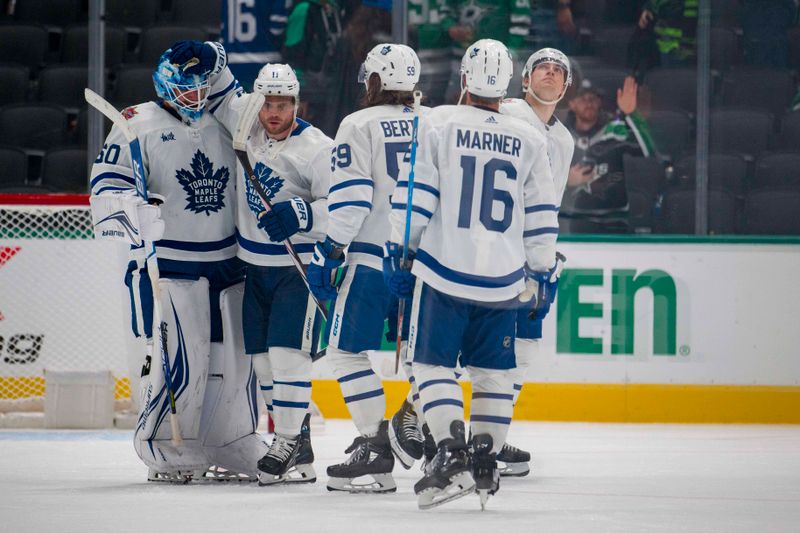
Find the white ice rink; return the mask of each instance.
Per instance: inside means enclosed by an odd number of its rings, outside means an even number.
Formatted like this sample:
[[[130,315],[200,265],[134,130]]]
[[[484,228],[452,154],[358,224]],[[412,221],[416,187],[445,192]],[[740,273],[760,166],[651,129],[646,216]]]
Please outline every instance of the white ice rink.
[[[660,425],[514,423],[509,441],[534,452],[532,476],[502,481],[500,491],[481,513],[477,496],[470,496],[430,511],[418,511],[412,487],[419,476],[418,468],[406,471],[396,464],[397,493],[388,495],[356,495],[327,493],[325,467],[344,458],[343,450],[355,436],[351,421],[329,420],[313,435],[318,481],[314,485],[260,488],[255,485],[197,484],[177,486],[145,482],[146,470],[133,451],[130,432],[0,431],[0,532],[232,531],[282,533],[335,531],[380,533],[459,532],[478,531],[484,533],[564,531],[705,531],[800,532],[800,426]]]

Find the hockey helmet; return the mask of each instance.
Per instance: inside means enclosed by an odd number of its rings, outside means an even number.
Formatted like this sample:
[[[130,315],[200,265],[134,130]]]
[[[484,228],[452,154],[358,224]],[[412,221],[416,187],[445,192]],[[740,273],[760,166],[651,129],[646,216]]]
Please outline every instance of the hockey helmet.
[[[420,79],[420,62],[415,51],[406,45],[398,44],[384,43],[376,46],[368,53],[366,59],[360,68],[358,81],[367,85],[370,78],[373,73],[379,76],[383,90],[398,91],[412,91]]]
[[[526,62],[522,74],[523,84],[538,65],[545,63],[552,63],[562,68],[564,72],[564,86],[558,98],[552,101],[544,101],[535,94],[529,84],[526,91],[541,103],[547,105],[555,104],[563,98],[568,88],[572,83],[572,74],[570,61],[564,53],[559,50],[552,48],[543,48],[531,54]]]
[[[468,47],[462,59],[460,74],[461,74],[462,92],[465,90],[477,96],[487,98],[500,98],[504,97],[513,74],[513,63],[510,53],[504,43],[491,39],[481,39]]]
[[[200,65],[200,60],[194,57],[181,64],[173,63],[171,59],[172,49],[168,49],[161,57],[157,67],[153,74],[153,79],[156,92],[161,99],[168,102],[178,110],[191,119],[196,120],[201,116],[206,105],[210,90],[210,70],[203,70]]]
[[[296,102],[300,89],[298,80],[292,68],[288,64],[266,63],[260,70],[254,84],[254,91],[267,96],[289,96],[294,97]]]

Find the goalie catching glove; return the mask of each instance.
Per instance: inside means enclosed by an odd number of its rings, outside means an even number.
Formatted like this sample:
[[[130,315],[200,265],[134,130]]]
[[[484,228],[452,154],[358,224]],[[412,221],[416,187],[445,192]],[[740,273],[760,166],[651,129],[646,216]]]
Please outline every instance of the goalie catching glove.
[[[282,242],[298,232],[306,232],[313,226],[313,217],[311,205],[300,197],[295,197],[290,200],[274,204],[270,211],[263,211],[259,214],[258,227],[265,231],[273,242]]]
[[[532,303],[528,318],[531,320],[542,320],[548,313],[551,305],[554,301],[558,286],[560,275],[566,261],[566,257],[559,252],[556,252],[556,261],[554,266],[550,270],[542,272],[526,270],[526,290],[518,296],[521,302],[530,302]]]
[[[141,197],[131,194],[104,194],[90,197],[90,201],[95,238],[125,242],[134,246],[141,246],[144,241],[152,242],[160,240],[164,236],[165,224],[160,215],[160,207],[146,203]]]
[[[402,265],[403,247],[399,244],[388,241],[384,244],[383,273],[384,281],[391,293],[399,298],[411,298],[416,280],[414,275],[411,272],[411,265],[414,259],[415,255],[413,251],[409,251],[406,265]]]

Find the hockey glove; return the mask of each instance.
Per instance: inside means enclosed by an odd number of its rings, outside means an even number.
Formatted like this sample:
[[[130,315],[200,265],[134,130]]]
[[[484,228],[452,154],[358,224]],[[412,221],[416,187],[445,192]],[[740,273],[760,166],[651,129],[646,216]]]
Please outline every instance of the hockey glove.
[[[205,42],[185,40],[182,40],[175,43],[168,53],[170,62],[179,65],[186,65],[194,59],[198,60],[195,64],[185,67],[184,72],[191,75],[214,75],[218,74],[225,68],[227,61],[225,50],[219,43],[209,41]]]
[[[551,304],[554,302],[558,286],[560,275],[566,261],[566,257],[559,252],[556,252],[556,264],[549,270],[545,272],[539,272],[527,271],[526,290],[520,296],[520,300],[525,301],[526,294],[530,294],[534,297],[528,299],[534,301],[527,317],[531,320],[542,320],[549,312]]]
[[[391,293],[399,298],[409,298],[412,296],[415,283],[415,277],[411,272],[411,266],[415,255],[413,251],[409,251],[407,265],[401,265],[403,250],[402,245],[388,241],[384,244],[383,273],[384,281]]]
[[[296,233],[308,231],[312,227],[313,216],[310,204],[301,198],[295,197],[290,200],[274,204],[272,210],[263,212],[259,216],[258,227],[266,231],[270,239],[275,242],[282,242]]]
[[[321,301],[331,300],[336,297],[337,291],[334,281],[337,269],[343,264],[344,260],[343,247],[339,244],[327,237],[325,241],[316,243],[311,261],[307,269],[307,277],[310,289],[314,296]]]
[[[122,193],[124,194],[103,194],[90,197],[90,203],[96,238],[120,241],[139,247],[143,241],[158,241],[164,236],[165,224],[160,214],[160,207],[145,203],[138,195]]]

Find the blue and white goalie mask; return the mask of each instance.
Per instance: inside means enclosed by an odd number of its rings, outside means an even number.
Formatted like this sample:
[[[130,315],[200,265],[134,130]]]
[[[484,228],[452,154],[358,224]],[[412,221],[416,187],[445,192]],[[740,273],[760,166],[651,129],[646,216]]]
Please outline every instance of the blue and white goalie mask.
[[[201,70],[199,58],[192,58],[182,64],[175,64],[170,61],[170,49],[161,56],[158,66],[153,75],[154,84],[157,95],[191,120],[196,120],[201,117],[207,102],[210,90],[210,71]]]

